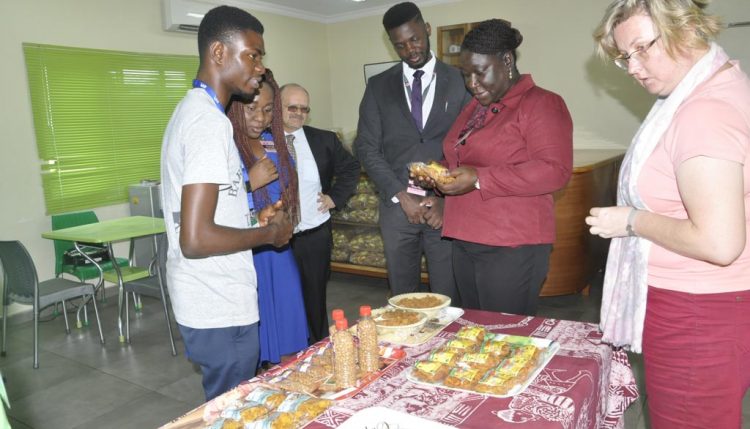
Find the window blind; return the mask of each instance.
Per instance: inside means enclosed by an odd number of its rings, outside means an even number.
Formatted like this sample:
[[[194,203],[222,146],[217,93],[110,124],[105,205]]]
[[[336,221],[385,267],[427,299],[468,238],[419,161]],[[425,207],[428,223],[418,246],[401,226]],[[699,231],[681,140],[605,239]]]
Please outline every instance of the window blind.
[[[160,151],[163,133],[174,108],[191,86],[198,67],[198,58],[194,56],[163,55],[87,49],[24,43],[24,50],[47,215],[122,203],[128,200],[127,186],[145,179],[159,179]]]

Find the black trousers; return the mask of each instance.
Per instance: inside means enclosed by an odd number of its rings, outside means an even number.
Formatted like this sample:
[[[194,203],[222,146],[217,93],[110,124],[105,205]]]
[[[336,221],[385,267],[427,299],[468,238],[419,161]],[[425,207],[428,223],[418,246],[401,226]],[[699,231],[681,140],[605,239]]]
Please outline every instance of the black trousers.
[[[383,240],[390,288],[393,295],[418,291],[421,275],[421,259],[423,252],[427,261],[427,267],[429,275],[430,291],[451,297],[453,306],[461,306],[453,274],[453,267],[451,255],[451,241],[441,237],[441,229],[436,230],[425,224],[410,224],[400,205],[385,205],[381,201],[379,215],[379,223]]]
[[[326,302],[327,284],[330,277],[330,264],[332,248],[332,238],[331,221],[329,220],[319,226],[310,230],[303,231],[294,235],[291,241],[292,249],[301,275],[303,296],[310,335],[310,343],[316,342],[328,336],[328,322]]]
[[[525,315],[536,315],[539,292],[548,272],[551,244],[530,245],[514,247],[491,246],[458,240],[453,240],[453,262],[455,278],[464,308],[476,309]]]

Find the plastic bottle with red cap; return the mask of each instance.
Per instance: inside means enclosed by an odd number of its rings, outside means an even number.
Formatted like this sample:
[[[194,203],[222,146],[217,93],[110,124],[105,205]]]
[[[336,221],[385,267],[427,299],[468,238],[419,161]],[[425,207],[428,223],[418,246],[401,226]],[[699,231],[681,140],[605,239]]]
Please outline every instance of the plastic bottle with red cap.
[[[377,333],[377,328],[375,323],[371,316],[371,307],[368,305],[362,305],[359,310],[360,318],[357,324],[357,332],[359,343],[358,356],[358,360],[361,371],[365,373],[371,373],[379,370],[379,351]]]
[[[344,318],[344,311],[341,309],[335,309],[333,310],[332,311],[332,317],[333,323],[334,324],[329,327],[329,334],[331,337],[331,340],[336,331],[336,324],[335,326],[336,321]]]
[[[355,359],[356,350],[353,337],[348,329],[348,321],[344,317],[336,321],[336,331],[333,336],[334,366],[334,376],[337,389],[343,389],[355,386],[357,381],[357,371]]]

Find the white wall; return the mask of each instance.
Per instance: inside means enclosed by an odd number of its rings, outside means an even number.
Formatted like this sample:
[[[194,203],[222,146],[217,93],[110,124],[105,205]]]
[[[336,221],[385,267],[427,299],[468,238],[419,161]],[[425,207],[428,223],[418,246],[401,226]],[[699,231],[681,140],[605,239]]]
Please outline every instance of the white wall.
[[[0,45],[2,96],[0,107],[0,240],[19,239],[28,247],[43,279],[53,276],[53,244],[39,235],[50,228],[50,219],[45,212],[22,47],[23,42],[152,53],[197,54],[195,35],[162,32],[160,0],[1,0],[0,5],[0,26],[3,30]],[[436,49],[437,26],[476,21],[497,17],[507,19],[523,33],[524,41],[519,50],[518,68],[523,73],[531,73],[538,84],[563,95],[574,118],[577,148],[626,146],[653,99],[616,68],[593,57],[592,31],[601,17],[606,3],[599,0],[464,0],[460,2],[423,8],[423,14],[433,27],[432,47]],[[324,128],[342,129],[350,140],[356,130],[359,102],[364,91],[363,64],[397,59],[381,26],[381,15],[327,25],[265,13],[256,13],[266,28],[266,64],[273,69],[280,83],[294,81],[307,87],[311,94],[312,124]],[[750,68],[750,28],[729,29],[720,39],[731,55],[744,59],[746,70]],[[715,3],[715,10],[729,21],[750,21],[749,0],[722,0]],[[127,204],[95,209],[101,220],[128,215]]]
[[[40,279],[51,278],[54,274],[54,256],[52,242],[41,238],[41,233],[51,229],[50,220],[45,211],[22,46],[23,42],[139,52],[197,55],[196,35],[164,32],[161,27],[161,5],[159,0],[38,0],[26,1],[1,0],[0,5],[0,27],[3,35],[0,39],[2,98],[0,105],[0,221],[0,240],[21,240],[29,250],[36,264]],[[266,28],[266,65],[274,69],[278,82],[296,81],[308,87],[313,101],[315,123],[328,128],[332,121],[329,97],[330,92],[329,67],[325,25],[281,16],[257,13]],[[128,215],[128,205],[122,204],[94,209],[101,221]],[[117,253],[128,254],[121,245]],[[9,314],[21,308],[14,305]]]

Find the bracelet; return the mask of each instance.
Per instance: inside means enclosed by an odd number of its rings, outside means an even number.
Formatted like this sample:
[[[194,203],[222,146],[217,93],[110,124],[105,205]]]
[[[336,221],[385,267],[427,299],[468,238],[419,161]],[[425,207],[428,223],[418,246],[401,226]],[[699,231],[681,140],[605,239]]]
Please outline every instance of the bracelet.
[[[637,236],[633,228],[633,223],[636,215],[638,211],[636,208],[632,208],[629,214],[627,219],[626,230],[628,236],[633,237]]]

